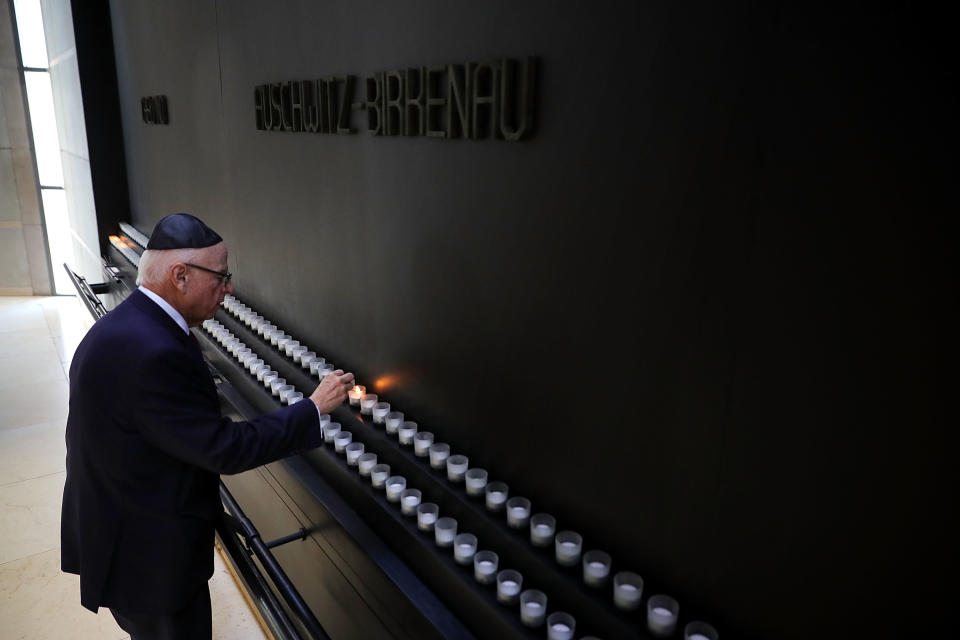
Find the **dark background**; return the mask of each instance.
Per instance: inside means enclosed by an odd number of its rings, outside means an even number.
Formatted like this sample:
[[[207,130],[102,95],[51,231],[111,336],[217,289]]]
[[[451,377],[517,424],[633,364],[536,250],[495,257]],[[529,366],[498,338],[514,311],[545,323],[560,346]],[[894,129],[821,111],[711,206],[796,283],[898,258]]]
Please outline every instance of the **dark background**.
[[[614,556],[615,570],[628,569],[708,615],[725,636],[787,638],[914,637],[945,630],[954,607],[956,466],[947,404],[956,316],[955,238],[946,225],[956,211],[956,74],[948,62],[948,21],[893,4],[861,3],[841,10],[777,4],[532,1],[351,3],[182,0],[156,3],[110,2],[130,206],[129,215],[97,212],[130,220],[147,234],[164,214],[186,210],[202,217],[228,241],[238,296],[372,387],[379,380],[384,398],[543,510]],[[530,55],[539,56],[537,134],[521,143],[261,132],[255,129],[253,88],[260,83]],[[170,126],[144,125],[138,101],[149,94],[169,97]]]

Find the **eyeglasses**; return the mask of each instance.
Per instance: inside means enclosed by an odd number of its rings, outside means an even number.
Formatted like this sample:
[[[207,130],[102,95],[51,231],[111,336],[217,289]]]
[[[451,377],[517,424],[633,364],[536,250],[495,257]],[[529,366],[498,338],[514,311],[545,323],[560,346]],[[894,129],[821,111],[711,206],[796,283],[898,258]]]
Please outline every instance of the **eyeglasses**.
[[[220,277],[222,285],[225,286],[229,284],[232,278],[232,273],[228,272],[221,272],[217,271],[191,263],[185,263],[184,262],[185,266],[196,268],[209,273],[216,275]]]

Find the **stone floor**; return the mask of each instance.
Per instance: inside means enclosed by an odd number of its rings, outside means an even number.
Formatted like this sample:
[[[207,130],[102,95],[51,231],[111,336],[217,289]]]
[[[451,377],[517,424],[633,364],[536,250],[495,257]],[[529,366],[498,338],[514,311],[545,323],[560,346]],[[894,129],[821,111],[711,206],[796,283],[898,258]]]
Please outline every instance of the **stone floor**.
[[[61,499],[65,473],[64,433],[68,393],[67,377],[72,354],[93,320],[76,297],[54,297],[0,297],[0,614],[2,639],[117,639],[128,638],[105,609],[95,615],[79,606],[79,577],[60,572],[59,525]],[[220,640],[264,640],[264,634],[219,555],[214,550],[216,569],[210,585],[213,614],[213,638]]]

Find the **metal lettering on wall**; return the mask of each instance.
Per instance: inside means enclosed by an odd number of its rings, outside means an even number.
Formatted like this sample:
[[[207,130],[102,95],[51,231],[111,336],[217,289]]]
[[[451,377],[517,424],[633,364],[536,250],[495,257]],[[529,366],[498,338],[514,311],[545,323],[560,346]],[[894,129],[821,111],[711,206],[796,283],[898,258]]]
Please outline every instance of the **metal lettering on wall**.
[[[491,138],[512,141],[531,137],[534,131],[534,95],[536,58],[528,57],[520,61],[505,58],[490,62],[417,67],[369,74],[361,79],[354,75],[335,75],[312,80],[299,80],[262,84],[255,87],[255,121],[257,130],[335,134],[355,134],[358,130],[353,113],[365,111],[365,130],[374,135],[483,139]]]
[[[141,98],[141,112],[143,121],[148,124],[158,124],[169,125],[169,113],[167,96],[162,95],[156,96],[148,96]]]

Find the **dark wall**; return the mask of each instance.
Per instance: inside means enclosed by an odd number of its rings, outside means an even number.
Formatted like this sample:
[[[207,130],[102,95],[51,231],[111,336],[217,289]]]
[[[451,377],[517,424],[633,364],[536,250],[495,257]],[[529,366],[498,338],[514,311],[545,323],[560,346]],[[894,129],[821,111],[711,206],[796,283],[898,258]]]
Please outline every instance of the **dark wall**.
[[[366,382],[383,380],[382,396],[543,509],[649,582],[708,614],[726,634],[770,638],[898,637],[946,627],[957,478],[946,425],[946,353],[955,325],[956,282],[946,218],[955,212],[955,73],[946,67],[944,30],[908,11],[875,6],[823,13],[810,8],[730,7],[717,3],[507,2],[447,3],[181,2],[111,4],[133,222],[147,233],[162,215],[185,210],[203,217],[227,239],[239,296]],[[530,54],[540,57],[536,136],[523,142],[274,133],[254,129],[254,87],[260,83]],[[139,117],[140,96],[168,95],[170,126],[145,125]]]

